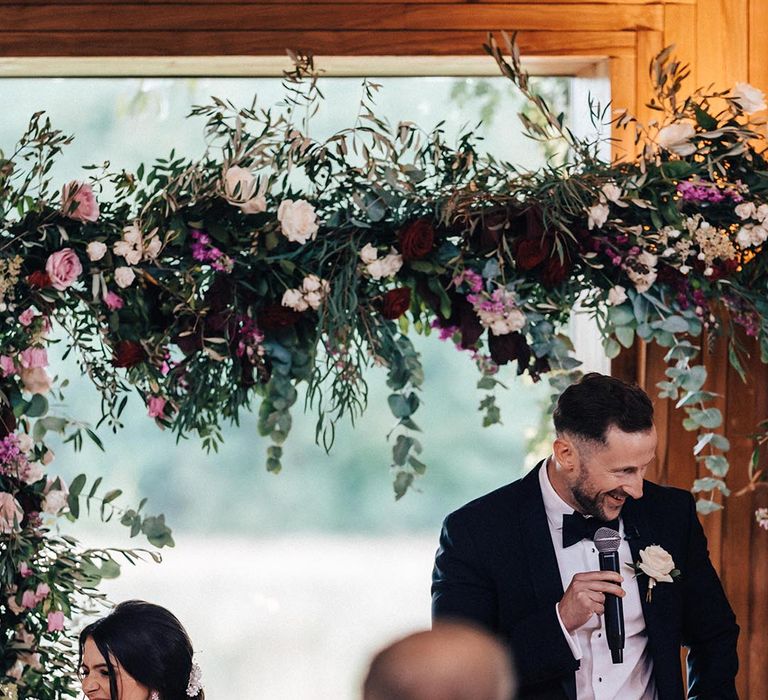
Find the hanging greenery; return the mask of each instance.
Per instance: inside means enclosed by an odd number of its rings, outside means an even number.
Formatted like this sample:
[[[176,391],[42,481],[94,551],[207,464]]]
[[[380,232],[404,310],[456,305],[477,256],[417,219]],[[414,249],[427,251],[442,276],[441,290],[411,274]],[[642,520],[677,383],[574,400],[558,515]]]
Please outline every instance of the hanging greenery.
[[[316,440],[330,450],[338,420],[356,418],[366,409],[365,369],[384,365],[396,427],[391,433],[394,490],[400,498],[425,469],[416,418],[423,370],[408,333],[437,334],[469,352],[478,368],[484,426],[500,420],[494,397],[500,366],[511,363],[536,380],[547,373],[558,390],[578,376],[578,360],[563,329],[576,303],[596,317],[609,358],[640,339],[669,347],[667,378],[658,388],[687,412],[684,427],[700,435],[694,451],[712,474],[693,483],[703,513],[720,507],[713,493],[726,493],[727,444],[699,356],[702,331],[727,336],[731,363],[743,376],[741,336],[755,336],[768,362],[768,305],[765,242],[768,237],[768,204],[764,138],[749,115],[766,108],[761,92],[743,83],[727,91],[681,92],[687,70],[664,51],[652,61],[657,120],[645,126],[624,112],[615,124],[636,134],[637,159],[607,163],[600,158],[600,140],[577,137],[531,88],[513,39],[505,36],[506,53],[491,36],[486,49],[531,103],[521,120],[529,136],[567,149],[568,157],[532,173],[478,152],[470,132],[450,146],[440,128],[425,133],[412,123],[388,124],[374,114],[375,84],[365,79],[356,124],[320,142],[309,137],[309,123],[322,98],[312,57],[295,56],[295,70],[285,76],[285,105],[241,109],[219,100],[191,112],[206,119],[207,152],[197,161],[171,155],[133,173],[95,171],[89,182],[71,182],[55,193],[47,173],[68,139],[38,113],[12,153],[0,156],[0,614],[2,644],[0,697],[50,698],[74,695],[72,669],[66,666],[70,619],[102,578],[116,573],[116,551],[82,551],[73,539],[56,535],[56,517],[77,518],[81,505],[98,499],[98,480],[86,497],[82,477],[68,486],[45,476],[48,432],[64,433],[78,446],[90,428],[48,413],[47,349],[53,326],[102,396],[102,424],[117,430],[128,391],[139,390],[151,419],[179,435],[198,434],[207,449],[217,449],[222,421],[237,422],[241,411],[258,408],[260,433],[270,438],[266,468],[278,472],[300,384],[317,419]],[[163,517],[142,517],[140,508],[120,511],[121,522],[159,547],[173,543]],[[108,520],[119,491],[101,497],[101,515]],[[590,105],[595,124],[606,121],[607,111]],[[132,562],[141,552],[122,552]]]

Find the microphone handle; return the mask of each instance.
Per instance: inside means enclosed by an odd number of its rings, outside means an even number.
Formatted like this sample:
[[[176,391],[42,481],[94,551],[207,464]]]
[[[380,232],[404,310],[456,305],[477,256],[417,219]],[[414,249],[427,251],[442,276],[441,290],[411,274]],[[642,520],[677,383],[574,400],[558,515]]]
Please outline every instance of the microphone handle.
[[[623,663],[623,651],[625,643],[625,630],[623,612],[623,602],[621,597],[611,594],[605,594],[605,614],[604,614],[606,633],[609,648],[611,651],[613,663]],[[619,558],[618,551],[599,553],[600,570],[619,572]]]

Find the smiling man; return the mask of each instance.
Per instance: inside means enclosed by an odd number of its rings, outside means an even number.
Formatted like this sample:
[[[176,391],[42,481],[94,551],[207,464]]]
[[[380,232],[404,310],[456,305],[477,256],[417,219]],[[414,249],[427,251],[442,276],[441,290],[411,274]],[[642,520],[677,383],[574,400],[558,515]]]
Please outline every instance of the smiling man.
[[[594,372],[562,392],[553,415],[556,434],[551,455],[522,479],[466,505],[445,519],[433,575],[433,619],[464,618],[479,623],[508,641],[518,670],[521,700],[544,699],[593,700],[679,700],[684,694],[679,647],[688,647],[688,698],[735,699],[738,625],[708,555],[706,542],[690,493],[644,481],[645,472],[655,456],[657,442],[652,403],[642,389]],[[625,640],[622,663],[614,663],[607,643],[604,615],[607,593],[622,600]],[[617,530],[619,572],[601,571],[594,536],[599,526]],[[636,575],[632,563],[642,563],[646,572]]]

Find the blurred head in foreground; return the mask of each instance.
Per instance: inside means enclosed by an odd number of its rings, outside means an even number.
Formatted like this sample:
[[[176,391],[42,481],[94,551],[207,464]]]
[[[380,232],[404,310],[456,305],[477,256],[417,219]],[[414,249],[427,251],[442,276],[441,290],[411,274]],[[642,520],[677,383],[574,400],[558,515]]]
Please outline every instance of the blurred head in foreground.
[[[415,633],[395,642],[378,653],[372,660],[363,690],[363,700],[513,700],[516,684],[509,650],[490,634],[466,623],[444,621],[435,624],[432,630]]]

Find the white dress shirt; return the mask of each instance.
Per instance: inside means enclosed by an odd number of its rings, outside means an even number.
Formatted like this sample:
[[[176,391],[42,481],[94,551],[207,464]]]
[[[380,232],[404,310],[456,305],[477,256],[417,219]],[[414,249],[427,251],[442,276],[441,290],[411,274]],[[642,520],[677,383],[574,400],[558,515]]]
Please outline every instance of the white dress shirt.
[[[578,700],[656,700],[657,695],[653,678],[653,664],[647,647],[647,637],[638,586],[633,570],[626,564],[633,561],[628,542],[624,538],[624,524],[620,522],[621,543],[618,552],[624,579],[622,586],[626,593],[623,602],[625,637],[624,659],[622,664],[613,664],[607,642],[603,617],[595,614],[572,634],[567,631],[557,611],[563,632],[575,658],[580,661],[580,667],[575,674]],[[544,504],[564,591],[576,573],[600,570],[599,557],[593,542],[585,539],[567,548],[562,546],[563,515],[573,513],[575,509],[560,498],[548,478],[546,461],[538,472]]]

